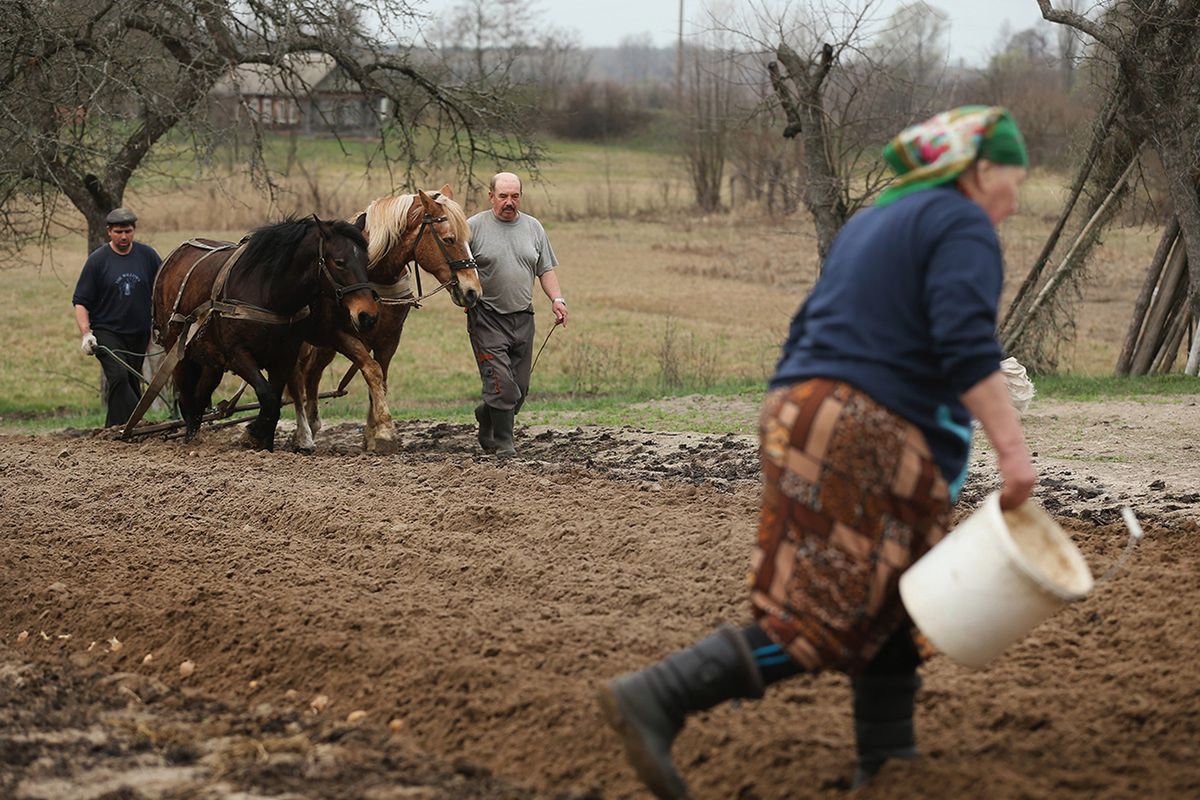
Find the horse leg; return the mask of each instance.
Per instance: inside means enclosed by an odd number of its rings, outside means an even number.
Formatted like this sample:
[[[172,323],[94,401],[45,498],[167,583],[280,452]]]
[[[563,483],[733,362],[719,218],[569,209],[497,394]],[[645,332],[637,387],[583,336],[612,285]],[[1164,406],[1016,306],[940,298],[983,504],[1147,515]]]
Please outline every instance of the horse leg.
[[[394,337],[390,337],[374,348],[372,354],[380,369],[380,381],[382,389],[380,400],[383,414],[388,421],[388,430],[390,435],[394,428],[386,398],[388,387],[388,375],[390,363],[398,347],[404,324],[409,308],[402,307],[396,323],[396,332]]]
[[[409,309],[408,307],[401,307],[394,325],[396,329],[395,336],[391,337],[381,345],[374,347],[373,354],[375,359],[381,368],[384,387],[386,392],[390,362],[398,348]]]
[[[231,370],[249,384],[254,390],[260,407],[259,413],[246,429],[251,447],[270,451],[274,450],[274,434],[280,413],[282,385],[286,380],[281,380],[278,388],[273,389],[271,384],[263,375],[253,357],[245,350],[240,348],[230,355],[229,363]]]
[[[200,403],[196,393],[196,389],[202,367],[184,357],[175,367],[172,373],[174,382],[178,395],[178,401],[181,416],[185,423],[185,440],[190,441],[198,430],[206,406]]]
[[[212,397],[213,393],[219,385],[224,374],[224,370],[211,366],[202,366],[199,371],[197,382],[194,389],[194,394],[201,417],[212,405]]]
[[[337,349],[357,366],[368,385],[370,400],[367,423],[364,433],[364,449],[368,452],[378,452],[381,445],[385,449],[389,449],[394,439],[393,425],[387,405],[382,371],[378,363],[372,358],[365,345],[355,336],[339,333]]]
[[[268,368],[267,380],[271,394],[277,401],[274,406],[272,419],[266,437],[270,444],[266,448],[269,452],[274,450],[274,434],[282,409],[282,399],[284,390],[295,373],[294,360],[286,365],[275,365]]]
[[[319,393],[320,381],[324,370],[332,361],[337,352],[331,348],[319,348],[312,351],[304,372],[304,384],[305,398],[304,411],[309,427],[314,435],[322,429],[319,407]]]
[[[302,366],[298,364],[296,369],[291,372],[288,381],[288,388],[294,404],[296,420],[296,427],[293,439],[293,448],[299,452],[310,453],[315,452],[315,443],[309,421],[305,411],[305,382]]]

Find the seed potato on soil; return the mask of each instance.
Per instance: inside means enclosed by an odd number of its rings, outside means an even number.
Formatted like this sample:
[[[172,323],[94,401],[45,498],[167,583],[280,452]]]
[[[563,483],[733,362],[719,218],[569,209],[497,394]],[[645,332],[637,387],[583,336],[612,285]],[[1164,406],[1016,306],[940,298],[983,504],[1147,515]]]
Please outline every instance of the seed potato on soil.
[[[342,424],[321,432],[313,457],[281,451],[269,454],[241,450],[235,429],[205,432],[192,442],[153,440],[131,444],[93,435],[0,436],[0,794],[17,798],[141,797],[592,798],[645,797],[592,700],[598,683],[690,643],[722,622],[746,619],[745,581],[759,498],[755,444],[751,437],[653,433],[628,429],[518,429],[522,457],[502,464],[475,454],[471,427],[441,423],[401,423],[395,455],[363,455],[360,425]],[[917,719],[921,760],[890,765],[862,797],[1194,797],[1200,795],[1200,684],[1193,664],[1200,645],[1199,395],[1169,402],[1082,403],[1035,400],[1024,420],[1042,478],[1036,497],[1073,535],[1098,575],[1118,558],[1126,541],[1119,507],[1134,506],[1148,533],[1123,570],[1079,604],[1066,608],[980,673],[938,658],[926,666]],[[698,798],[846,797],[854,753],[846,678],[831,674],[782,683],[761,702],[723,707],[693,719],[675,746]],[[981,440],[959,514],[967,513],[995,486],[990,454]],[[690,399],[701,414],[708,402],[728,413],[726,400]]]

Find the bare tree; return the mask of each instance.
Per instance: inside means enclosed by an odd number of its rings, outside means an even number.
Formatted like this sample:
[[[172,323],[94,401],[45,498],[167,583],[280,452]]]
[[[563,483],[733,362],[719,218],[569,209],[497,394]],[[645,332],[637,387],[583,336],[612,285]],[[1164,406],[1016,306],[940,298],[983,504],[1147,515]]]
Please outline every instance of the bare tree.
[[[681,137],[685,162],[694,190],[697,205],[704,213],[721,209],[721,191],[730,141],[737,118],[735,107],[735,56],[720,32],[707,32],[699,44],[688,49],[685,55],[687,65],[682,86]]]
[[[406,112],[384,121],[379,157],[406,170],[420,159],[450,154],[469,176],[477,158],[494,161],[529,160],[537,155],[523,136],[511,137],[513,122],[506,104],[466,83],[446,83],[419,66],[409,45],[418,19],[405,0],[114,0],[11,0],[0,20],[0,135],[6,144],[0,155],[0,238],[11,247],[56,233],[56,212],[64,198],[87,219],[89,247],[104,242],[104,215],[122,202],[130,177],[151,165],[150,154],[173,130],[188,148],[186,137],[212,135],[200,113],[212,88],[240,64],[285,65],[291,53],[325,53],[353,82],[370,95],[392,99],[392,107]],[[252,170],[264,176],[260,136],[249,158]],[[421,136],[420,129],[436,128],[438,135]]]
[[[871,43],[870,50],[874,64],[888,72],[893,113],[915,117],[926,111],[941,92],[948,60],[948,20],[944,12],[922,0],[902,4],[891,16],[880,33]]]
[[[1061,164],[1066,160],[1068,147],[1081,120],[1091,116],[1086,103],[1074,101],[1065,87],[1060,58],[1052,43],[1050,26],[1043,23],[1041,27],[1029,28],[1009,35],[1001,41],[999,49],[990,58],[986,67],[966,83],[973,97],[986,99],[987,103],[1007,107],[1019,122],[1026,141],[1038,164]]]
[[[886,166],[879,156],[881,144],[912,119],[911,102],[898,111],[892,102],[895,88],[894,77],[866,45],[873,22],[874,3],[868,0],[851,9],[841,4],[836,8],[811,7],[783,15],[760,14],[754,44],[775,57],[766,65],[778,112],[782,115],[783,137],[799,141],[803,166],[799,173],[799,194],[815,222],[820,258],[824,258],[837,233],[849,215],[871,199],[887,181]],[[743,30],[754,30],[754,26],[744,25]]]
[[[649,75],[655,63],[656,49],[653,38],[649,32],[625,35],[620,40],[617,47],[620,64],[620,79],[626,83],[635,83]]]
[[[498,80],[504,78],[522,54],[530,51],[534,45],[537,17],[532,0],[460,0],[449,11],[437,29],[438,46],[466,55],[475,80]]]
[[[1125,132],[1125,141],[1149,144],[1157,153],[1167,179],[1167,188],[1188,254],[1200,253],[1200,197],[1197,193],[1197,173],[1200,168],[1200,4],[1194,0],[1116,0],[1098,20],[1063,7],[1055,8],[1050,0],[1037,0],[1044,18],[1085,34],[1112,61],[1116,87],[1111,93],[1113,127]],[[1188,306],[1192,321],[1200,319],[1200,269],[1189,269]],[[1017,330],[1028,321],[1010,313],[1008,342],[1017,344]],[[1189,358],[1188,372],[1195,375],[1198,365]],[[1111,184],[1116,192],[1119,180]]]
[[[1076,67],[1080,57],[1082,49],[1080,32],[1068,26],[1057,26],[1056,33],[1057,55],[1063,90],[1069,93],[1075,88]],[[1078,13],[1082,10],[1083,0],[1060,0],[1059,6],[1062,10]]]

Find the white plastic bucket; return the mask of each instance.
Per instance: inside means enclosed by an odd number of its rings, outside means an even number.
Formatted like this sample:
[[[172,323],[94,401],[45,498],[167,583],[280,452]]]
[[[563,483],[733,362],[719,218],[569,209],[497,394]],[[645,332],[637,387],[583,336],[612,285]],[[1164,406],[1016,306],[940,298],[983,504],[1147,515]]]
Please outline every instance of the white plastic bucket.
[[[1001,512],[998,492],[991,493],[982,505],[903,574],[899,584],[900,595],[913,621],[934,646],[960,664],[978,670],[1066,603],[1087,597],[1095,582],[1082,554],[1058,524],[1031,500],[1013,511]]]

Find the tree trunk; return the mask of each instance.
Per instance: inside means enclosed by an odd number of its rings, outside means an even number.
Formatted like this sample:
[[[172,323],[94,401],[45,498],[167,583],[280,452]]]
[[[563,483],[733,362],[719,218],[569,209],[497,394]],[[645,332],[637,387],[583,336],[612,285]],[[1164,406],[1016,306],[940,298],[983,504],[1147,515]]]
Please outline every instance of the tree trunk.
[[[1019,317],[1014,319],[1011,331],[1004,333],[1001,341],[1003,353],[1013,354],[1025,333],[1041,309],[1048,304],[1067,277],[1080,268],[1099,235],[1107,226],[1118,209],[1120,200],[1130,191],[1128,181],[1137,163],[1136,156],[1117,180],[1099,207],[1083,227],[1060,264],[1030,304],[1027,311]]]
[[[1115,370],[1115,374],[1120,376],[1129,374],[1133,356],[1145,325],[1147,311],[1173,245],[1184,247],[1178,235],[1180,229],[1177,217],[1172,217],[1162,237],[1149,267],[1145,281],[1134,306],[1131,320]]]
[[[1178,137],[1168,134],[1159,140],[1158,149],[1168,181],[1168,188],[1189,254],[1200,254],[1200,198],[1197,194],[1196,179],[1196,166],[1193,154]],[[1188,294],[1187,304],[1193,319],[1200,319],[1200,266],[1189,269]],[[1191,259],[1200,265],[1200,257]]]
[[[1112,136],[1111,124],[1124,92],[1118,89],[1110,99],[1104,114],[1097,118],[1090,144],[1073,182],[1068,199],[1053,230],[1048,237],[1039,256],[1019,288],[999,328],[1005,332],[1024,314],[1028,305],[1032,300],[1043,270],[1050,259],[1101,154],[1104,145]],[[1136,151],[1141,144],[1137,141],[1131,149]],[[1111,187],[1111,179],[1102,185]],[[1089,212],[1089,216],[1096,211],[1093,207]]]
[[[1190,315],[1184,303],[1178,303],[1175,309],[1175,314],[1168,327],[1164,343],[1152,367],[1152,373],[1163,374],[1170,372],[1176,359],[1180,345],[1188,327]]]
[[[825,44],[819,61],[803,59],[786,44],[779,44],[776,55],[788,73],[786,77],[781,74],[775,61],[767,66],[772,85],[789,122],[783,133],[786,138],[800,137],[806,174],[803,183],[804,203],[813,217],[818,240],[819,257],[823,261],[833,241],[846,219],[848,212],[845,200],[845,182],[839,174],[830,154],[829,135],[822,94],[825,80],[833,62],[833,49]],[[788,80],[796,88],[795,94],[787,84]]]
[[[1200,318],[1193,317],[1192,326],[1190,330],[1192,337],[1191,346],[1187,362],[1185,368],[1185,374],[1192,376],[1196,376],[1200,370]]]
[[[1177,245],[1165,270],[1163,278],[1152,301],[1141,337],[1131,361],[1130,373],[1134,375],[1147,374],[1165,335],[1164,330],[1169,315],[1176,298],[1176,290],[1180,285],[1187,270],[1187,261],[1186,248]]]

